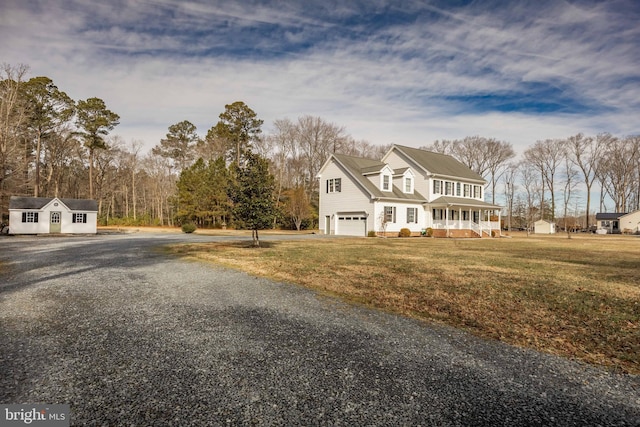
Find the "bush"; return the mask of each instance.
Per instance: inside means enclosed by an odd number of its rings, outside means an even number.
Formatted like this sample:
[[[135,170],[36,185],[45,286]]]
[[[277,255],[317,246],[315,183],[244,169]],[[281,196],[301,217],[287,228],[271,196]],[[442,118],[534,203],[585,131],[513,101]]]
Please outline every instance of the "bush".
[[[367,236],[368,237],[377,237],[377,233],[373,230],[369,230],[371,231],[368,231]]]
[[[411,236],[411,232],[410,229],[406,228],[402,228],[399,233],[398,236],[401,237],[409,237]]]
[[[181,226],[183,232],[188,234],[193,233],[196,229],[196,225],[190,222],[189,222],[182,224],[182,228]]]
[[[426,234],[428,237],[432,237],[433,235],[433,229],[430,227],[426,229]]]

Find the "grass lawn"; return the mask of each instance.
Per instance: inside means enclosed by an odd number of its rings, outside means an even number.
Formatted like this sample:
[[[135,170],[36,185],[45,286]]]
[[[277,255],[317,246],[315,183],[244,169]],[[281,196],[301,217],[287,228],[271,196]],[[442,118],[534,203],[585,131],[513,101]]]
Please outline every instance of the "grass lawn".
[[[507,239],[359,238],[321,238],[308,240],[272,242],[259,249],[251,248],[245,243],[186,244],[173,246],[171,251],[181,256],[192,257],[244,270],[252,274],[294,283],[351,301],[421,319],[440,322],[465,329],[477,335],[576,359],[628,373],[640,374],[640,238],[635,236],[613,236],[575,235],[570,239],[561,234],[552,236],[516,235]]]

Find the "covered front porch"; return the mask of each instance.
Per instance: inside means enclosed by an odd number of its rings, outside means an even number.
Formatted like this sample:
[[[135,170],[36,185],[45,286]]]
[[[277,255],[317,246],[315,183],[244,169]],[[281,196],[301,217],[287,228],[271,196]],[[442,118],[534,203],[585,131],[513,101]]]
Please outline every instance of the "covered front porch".
[[[501,233],[501,206],[495,205],[481,201],[448,197],[441,197],[430,203],[424,205],[431,214],[426,216],[432,221],[428,227],[432,228],[434,237],[499,237]]]

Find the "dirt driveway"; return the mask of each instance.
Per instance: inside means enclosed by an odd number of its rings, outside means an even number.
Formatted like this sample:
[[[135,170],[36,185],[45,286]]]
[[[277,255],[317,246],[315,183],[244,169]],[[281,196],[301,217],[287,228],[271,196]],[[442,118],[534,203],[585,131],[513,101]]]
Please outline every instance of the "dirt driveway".
[[[601,425],[640,426],[640,377],[620,376],[551,356],[481,340],[461,332],[341,303],[295,286],[258,279],[236,271],[170,258],[156,247],[185,239],[204,241],[231,237],[136,233],[127,235],[63,238],[1,237],[0,241],[0,403],[69,403],[74,424],[81,425],[460,425],[551,425],[574,426]]]

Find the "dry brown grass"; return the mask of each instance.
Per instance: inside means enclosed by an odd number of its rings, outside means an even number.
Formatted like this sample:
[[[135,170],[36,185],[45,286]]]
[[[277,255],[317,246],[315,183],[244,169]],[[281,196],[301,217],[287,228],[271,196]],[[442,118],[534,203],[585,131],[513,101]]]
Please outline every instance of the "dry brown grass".
[[[460,240],[419,238],[401,239],[327,238],[299,241],[272,242],[260,249],[249,248],[246,243],[223,243],[179,245],[171,250],[180,256],[193,257],[244,270],[252,274],[294,283],[355,302],[421,319],[434,320],[466,329],[481,336],[572,358],[630,373],[640,374],[640,238],[629,236],[575,236],[571,239],[558,235],[538,237],[515,236],[510,239],[474,239]]]

